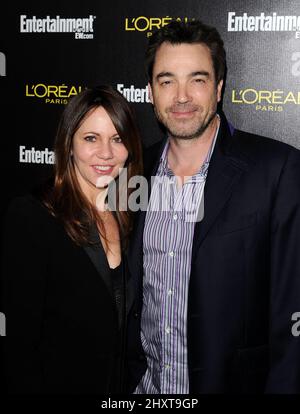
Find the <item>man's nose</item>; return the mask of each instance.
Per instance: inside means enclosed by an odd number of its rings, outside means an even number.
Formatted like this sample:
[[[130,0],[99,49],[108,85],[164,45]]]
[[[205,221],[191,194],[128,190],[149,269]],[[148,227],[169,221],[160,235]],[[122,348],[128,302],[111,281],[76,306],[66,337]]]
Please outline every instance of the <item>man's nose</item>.
[[[189,92],[188,86],[184,83],[177,85],[177,90],[176,101],[179,103],[185,103],[190,101],[191,99]]]

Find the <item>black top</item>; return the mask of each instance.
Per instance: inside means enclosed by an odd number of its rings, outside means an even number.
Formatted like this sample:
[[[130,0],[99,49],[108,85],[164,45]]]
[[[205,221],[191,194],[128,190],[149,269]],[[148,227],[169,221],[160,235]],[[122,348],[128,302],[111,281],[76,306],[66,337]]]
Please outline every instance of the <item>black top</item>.
[[[111,389],[112,393],[117,393],[123,390],[124,359],[123,350],[125,343],[125,330],[125,290],[124,288],[125,284],[124,275],[125,277],[124,268],[124,264],[122,261],[121,264],[115,268],[110,268],[112,287],[114,294],[114,298],[117,310],[118,317],[119,331],[119,340],[120,338],[118,355],[115,360],[115,369],[116,377],[112,380]]]
[[[119,325],[121,326],[122,321],[123,317],[123,311],[122,306],[123,308],[124,289],[123,272],[123,268],[122,263],[115,268],[110,268],[111,275],[112,279],[112,283],[116,305],[118,313]]]
[[[121,318],[118,304],[122,302],[122,285],[120,276],[114,277],[117,281],[116,296],[111,281],[112,277],[105,253],[101,244],[93,248],[77,246],[69,237],[61,223],[49,214],[48,210],[35,198],[30,196],[16,198],[10,205],[6,214],[1,262],[1,291],[7,327],[4,349],[4,368],[8,393],[29,394],[105,394],[119,391],[122,376],[120,371],[122,358],[124,328],[120,326]]]

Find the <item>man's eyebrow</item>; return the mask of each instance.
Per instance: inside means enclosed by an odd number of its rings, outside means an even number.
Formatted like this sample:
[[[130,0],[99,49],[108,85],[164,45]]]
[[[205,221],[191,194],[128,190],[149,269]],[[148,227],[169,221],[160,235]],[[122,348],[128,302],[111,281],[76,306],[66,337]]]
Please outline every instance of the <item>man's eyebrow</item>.
[[[208,71],[202,70],[197,71],[191,72],[189,76],[191,77],[198,76],[204,76],[208,78],[210,77],[210,73]],[[155,78],[157,81],[161,78],[166,77],[171,77],[175,76],[174,73],[166,71],[165,72],[161,72],[157,74]]]
[[[171,77],[175,75],[171,72],[161,72],[157,74],[155,78],[157,80],[158,80],[163,77]]]
[[[191,76],[203,76],[210,77],[210,76],[209,72],[202,70],[204,71],[196,71],[191,73]]]

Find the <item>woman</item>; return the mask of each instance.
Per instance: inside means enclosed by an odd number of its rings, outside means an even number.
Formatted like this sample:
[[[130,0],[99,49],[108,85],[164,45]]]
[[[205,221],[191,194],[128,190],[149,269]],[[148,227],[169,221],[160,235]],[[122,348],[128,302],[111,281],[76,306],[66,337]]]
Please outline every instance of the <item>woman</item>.
[[[9,393],[60,393],[101,394],[121,392],[122,380],[125,308],[124,287],[126,268],[123,255],[131,225],[130,211],[122,211],[118,207],[127,195],[125,186],[118,186],[114,212],[109,209],[106,202],[109,182],[119,183],[119,173],[127,168],[127,182],[132,176],[141,174],[141,146],[139,136],[129,104],[121,94],[107,85],[85,90],[71,100],[64,110],[59,126],[55,146],[55,178],[42,189],[30,195],[16,198],[9,206],[5,222],[2,263],[3,269],[3,293],[7,327],[5,350],[5,371]]]

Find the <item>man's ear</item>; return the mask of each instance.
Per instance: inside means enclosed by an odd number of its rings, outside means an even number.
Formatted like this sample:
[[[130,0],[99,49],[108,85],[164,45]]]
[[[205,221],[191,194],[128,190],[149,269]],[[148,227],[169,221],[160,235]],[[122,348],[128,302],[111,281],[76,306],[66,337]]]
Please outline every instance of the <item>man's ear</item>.
[[[151,102],[153,105],[153,97],[152,88],[150,82],[148,82],[148,83],[149,98]]]
[[[217,86],[217,102],[220,102],[222,93],[223,81],[224,80],[220,80]]]

